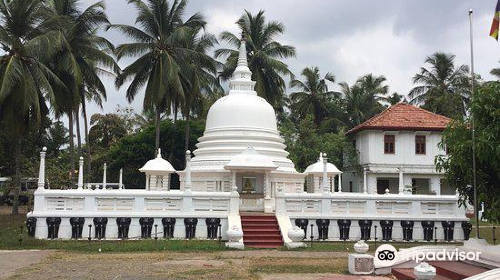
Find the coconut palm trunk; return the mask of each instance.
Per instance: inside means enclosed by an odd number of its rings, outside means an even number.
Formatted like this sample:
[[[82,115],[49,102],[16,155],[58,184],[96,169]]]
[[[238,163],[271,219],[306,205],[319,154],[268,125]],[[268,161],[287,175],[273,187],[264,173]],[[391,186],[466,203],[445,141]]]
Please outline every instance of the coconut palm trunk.
[[[68,113],[69,123],[69,131],[70,137],[69,141],[70,157],[70,184],[72,187],[73,183],[74,176],[75,170],[75,164],[74,145],[74,119],[72,110]]]
[[[78,105],[74,112],[75,116],[76,130],[77,137],[78,153],[77,157],[81,156],[82,152],[82,145],[80,127],[80,122],[79,107]]]
[[[185,136],[185,146],[184,150],[187,151],[189,149],[189,145],[190,129],[190,114],[188,111],[186,114],[186,119]]]
[[[89,131],[88,126],[88,119],[87,115],[85,99],[82,96],[82,111],[84,122],[84,128],[86,148],[87,160],[87,170],[86,174],[91,174],[91,145],[89,141],[88,132]]]
[[[176,136],[175,138],[177,127],[178,109],[178,104],[175,104],[174,107],[174,112],[173,129],[173,133],[174,137],[172,139],[172,143],[171,148],[169,152],[169,161],[172,162],[173,160],[176,141],[175,142]]]
[[[22,142],[22,138],[20,137],[19,136],[15,142],[14,154],[15,152],[15,167],[14,188],[14,199],[12,209],[12,214],[18,214],[19,212],[19,198],[21,187],[21,170]]]
[[[160,123],[161,114],[160,110],[157,106],[156,110],[155,121],[155,127],[156,131],[155,136],[155,149],[154,153],[156,154],[159,148],[160,142],[160,133],[161,121]]]

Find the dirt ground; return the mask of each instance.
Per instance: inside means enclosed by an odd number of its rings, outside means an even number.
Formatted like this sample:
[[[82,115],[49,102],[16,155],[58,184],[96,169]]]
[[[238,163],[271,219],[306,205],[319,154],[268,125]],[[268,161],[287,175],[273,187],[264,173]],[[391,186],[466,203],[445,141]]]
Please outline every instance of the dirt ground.
[[[347,257],[346,253],[318,252],[267,251],[229,251],[213,253],[151,253],[89,254],[46,251],[6,251],[0,252],[0,279],[94,279],[147,279],[255,279],[278,280],[303,279],[312,280],[343,279],[348,280],[361,279],[365,280],[388,279],[381,277],[358,277],[343,275],[347,269]]]

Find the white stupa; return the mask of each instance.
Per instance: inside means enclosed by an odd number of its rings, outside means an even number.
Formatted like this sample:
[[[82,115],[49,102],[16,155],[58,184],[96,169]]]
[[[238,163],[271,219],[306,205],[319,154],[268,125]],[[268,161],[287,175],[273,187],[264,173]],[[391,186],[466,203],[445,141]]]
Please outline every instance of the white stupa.
[[[246,54],[246,43],[244,37],[240,44],[238,63],[229,84],[230,90],[228,95],[221,98],[213,104],[208,113],[204,135],[200,138],[191,163],[192,189],[200,191],[231,191],[235,185],[237,190],[242,195],[243,207],[246,202],[258,208],[264,207],[264,198],[272,198],[278,189],[287,192],[302,192],[304,184],[304,174],[298,173],[292,161],[286,157],[290,154],[285,149],[284,141],[278,131],[275,111],[271,105],[254,91],[255,82],[251,80],[252,74],[248,66]],[[254,165],[234,167],[235,159],[240,163],[245,161]],[[184,171],[179,172],[182,190],[184,186]],[[265,209],[273,209],[272,202],[269,202]]]

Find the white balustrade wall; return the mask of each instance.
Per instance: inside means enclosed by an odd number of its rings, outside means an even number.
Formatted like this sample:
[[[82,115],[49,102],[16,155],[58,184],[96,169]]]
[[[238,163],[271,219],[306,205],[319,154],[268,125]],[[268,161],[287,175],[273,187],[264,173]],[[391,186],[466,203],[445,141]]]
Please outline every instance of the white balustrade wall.
[[[351,193],[287,193],[279,192],[276,197],[276,216],[281,217],[288,217],[295,226],[295,219],[309,219],[309,225],[313,224],[314,237],[318,236],[316,219],[329,219],[330,223],[328,236],[330,240],[338,240],[340,236],[339,228],[337,224],[337,220],[344,219],[351,220],[350,232],[349,236],[351,240],[360,240],[359,220],[371,220],[373,223],[371,231],[371,238],[374,239],[375,227],[377,225],[377,237],[380,241],[382,236],[380,222],[385,219],[394,221],[393,232],[393,240],[403,240],[402,229],[399,221],[403,220],[414,221],[413,238],[417,240],[423,240],[423,230],[420,221],[434,221],[437,228],[437,238],[441,240],[443,235],[442,221],[455,221],[454,234],[456,240],[463,240],[463,233],[460,222],[468,221],[464,209],[458,205],[458,196],[454,195],[449,196],[390,194],[381,195],[375,194]],[[309,238],[311,229],[309,226],[308,233]]]
[[[34,193],[35,209],[26,216],[37,218],[35,237],[40,238],[47,238],[47,232],[48,228],[45,219],[49,217],[60,217],[62,220],[59,231],[59,238],[71,238],[71,226],[68,220],[72,217],[81,217],[85,218],[83,233],[83,238],[88,237],[88,224],[93,226],[93,217],[108,217],[106,232],[106,238],[117,238],[118,230],[115,218],[122,217],[127,217],[132,219],[129,232],[129,237],[137,237],[141,235],[139,219],[143,217],[154,218],[154,224],[158,225],[158,232],[163,232],[162,218],[176,218],[174,238],[185,238],[184,218],[198,218],[196,238],[207,238],[206,224],[203,219],[210,218],[221,218],[223,238],[228,228],[227,221],[229,214],[239,215],[239,194],[235,192],[222,192],[160,191],[113,189],[81,189],[63,190],[39,189]]]

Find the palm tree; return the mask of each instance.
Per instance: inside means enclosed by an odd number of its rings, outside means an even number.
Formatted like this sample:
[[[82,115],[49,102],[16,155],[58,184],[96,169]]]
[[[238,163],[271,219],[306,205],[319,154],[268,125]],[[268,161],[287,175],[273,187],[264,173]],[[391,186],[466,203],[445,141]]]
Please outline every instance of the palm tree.
[[[202,29],[200,27],[191,29],[189,40],[185,43],[185,47],[193,51],[195,55],[187,58],[182,64],[182,70],[183,84],[185,95],[185,100],[182,112],[186,120],[185,137],[185,150],[189,150],[190,120],[191,112],[198,113],[202,112],[202,94],[209,95],[213,95],[213,89],[220,89],[220,85],[216,76],[219,63],[208,54],[208,51],[218,43],[216,37],[209,33],[202,34]]]
[[[302,118],[311,113],[313,114],[315,124],[319,125],[327,115],[328,111],[328,103],[332,98],[336,96],[336,93],[328,90],[327,81],[335,82],[334,74],[328,73],[321,79],[318,67],[311,67],[302,69],[301,75],[305,78],[305,82],[295,79],[291,81],[290,85],[301,90],[296,92],[291,93],[291,109],[298,113]]]
[[[243,15],[237,22],[239,27],[246,37],[247,54],[249,63],[249,67],[252,72],[252,80],[256,81],[255,89],[259,96],[263,97],[274,107],[279,111],[283,111],[283,99],[286,85],[282,76],[288,76],[293,80],[293,75],[286,64],[281,61],[281,59],[295,57],[296,52],[294,47],[287,45],[283,45],[274,40],[277,36],[283,33],[285,29],[282,23],[273,21],[269,22],[265,21],[264,11],[260,10],[255,16],[246,10]],[[224,69],[220,76],[225,80],[229,79],[236,68],[240,41],[240,37],[227,31],[221,33],[220,39],[233,46],[233,49],[223,48],[216,50],[215,54],[216,58],[227,57]]]
[[[346,122],[351,128],[362,123],[382,111],[383,107],[379,102],[384,100],[384,96],[388,91],[388,86],[383,84],[387,79],[383,76],[373,76],[372,73],[359,78],[353,86],[350,86],[344,82],[339,84],[341,88],[341,93],[343,97],[344,109],[348,114]]]
[[[16,139],[14,151],[15,157],[15,177],[14,181],[16,189],[12,213],[18,213],[18,202],[20,187],[22,147],[21,143],[29,126],[39,126],[42,116],[48,113],[46,102],[52,103],[55,97],[52,85],[65,86],[59,79],[48,67],[47,63],[54,55],[65,47],[64,39],[60,33],[56,31],[43,32],[42,25],[44,20],[39,12],[43,2],[38,0],[22,0],[10,1],[0,0],[0,43],[4,53],[0,58],[0,120],[6,124],[6,128],[14,133]]]
[[[187,0],[174,0],[172,4],[165,0],[129,0],[128,3],[133,4],[139,13],[135,21],[142,29],[133,26],[123,25],[111,25],[110,28],[118,29],[134,41],[133,42],[121,45],[116,50],[117,58],[141,56],[124,69],[116,79],[116,86],[121,87],[126,81],[131,80],[126,95],[129,102],[133,100],[141,88],[146,87],[143,105],[145,110],[154,110],[156,114],[156,128],[155,151],[159,148],[160,136],[160,117],[162,112],[168,111],[173,103],[182,104],[184,97],[184,91],[181,79],[181,62],[195,53],[182,45],[192,28],[205,27],[205,22],[202,16],[197,13],[193,15],[187,20],[183,21],[182,17],[185,11]]]
[[[371,96],[374,96],[376,100],[377,99],[382,96],[386,95],[389,89],[389,87],[390,86],[382,84],[386,82],[386,78],[383,76],[375,76],[372,74],[368,74],[358,78],[357,82],[365,92],[367,94]]]
[[[449,117],[460,118],[465,114],[466,105],[469,100],[469,92],[468,88],[469,80],[468,75],[469,69],[467,65],[462,65],[456,68],[454,62],[455,56],[450,54],[442,53],[436,53],[426,58],[425,63],[429,64],[430,68],[421,67],[420,72],[413,77],[413,82],[418,85],[409,92],[410,103],[420,105],[433,112],[444,115]]]
[[[402,102],[406,102],[406,98],[396,92],[395,92],[391,95],[385,96],[383,95],[378,97],[379,101],[382,101],[387,103],[390,105],[394,105]]]
[[[498,81],[499,79],[500,81],[500,68],[495,68],[491,70],[490,73],[492,75],[496,77]]]
[[[98,104],[102,104],[100,98],[106,98],[106,90],[99,76],[101,74],[111,75],[118,72],[119,68],[111,54],[114,47],[108,40],[97,35],[97,30],[110,23],[104,11],[105,7],[104,2],[97,2],[81,12],[79,8],[80,0],[49,0],[47,4],[48,15],[49,19],[46,24],[52,28],[61,31],[70,47],[55,57],[52,65],[54,70],[70,91],[62,95],[57,95],[56,101],[61,109],[69,116],[71,174],[74,174],[75,164],[73,132],[73,120],[76,121],[77,129],[78,153],[81,153],[81,144],[79,114],[79,109],[81,104],[84,118],[85,135],[87,146],[87,154],[88,174],[91,174],[91,154],[88,136],[88,123],[85,103],[87,99],[94,97]]]

